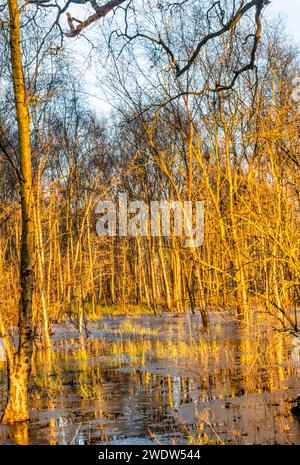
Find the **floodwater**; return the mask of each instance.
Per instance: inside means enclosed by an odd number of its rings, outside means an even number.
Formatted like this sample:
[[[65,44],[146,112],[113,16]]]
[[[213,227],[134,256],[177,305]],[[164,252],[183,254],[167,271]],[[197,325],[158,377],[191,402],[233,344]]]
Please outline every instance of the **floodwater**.
[[[105,317],[89,324],[90,338],[79,340],[76,329],[66,323],[53,326],[53,350],[36,352],[32,377],[32,387],[30,399],[31,421],[11,426],[0,426],[0,444],[223,444],[300,444],[300,422],[291,413],[292,401],[300,394],[299,377],[299,362],[291,355],[294,347],[290,336],[285,336],[266,326],[266,317],[257,315],[247,325],[236,321],[227,313],[213,313],[211,328],[206,333],[201,327],[199,316],[125,316]],[[0,410],[5,404],[5,367],[3,362],[0,366]]]

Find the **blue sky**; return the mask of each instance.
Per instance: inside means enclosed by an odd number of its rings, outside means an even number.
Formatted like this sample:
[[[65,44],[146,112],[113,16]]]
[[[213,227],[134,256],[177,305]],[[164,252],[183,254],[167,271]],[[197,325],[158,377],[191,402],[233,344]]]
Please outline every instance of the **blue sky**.
[[[272,0],[265,11],[265,18],[276,18],[280,15],[286,25],[286,29],[300,49],[300,0]],[[85,77],[89,84],[87,90],[90,95],[86,97],[91,102],[93,107],[97,108],[101,107],[102,111],[106,112],[111,109],[108,97],[107,99],[103,90],[102,90],[100,99],[99,92],[99,84],[98,84],[92,69],[86,69],[86,63],[84,59],[84,62],[80,63],[79,68],[85,75]],[[91,10],[88,12],[85,7],[72,4],[72,13],[78,13],[78,17],[82,20],[82,17],[88,16]]]
[[[268,7],[266,11],[268,11],[268,15],[276,15],[280,14],[285,21],[288,30],[294,38],[296,42],[300,45],[300,0],[272,0],[271,4]]]

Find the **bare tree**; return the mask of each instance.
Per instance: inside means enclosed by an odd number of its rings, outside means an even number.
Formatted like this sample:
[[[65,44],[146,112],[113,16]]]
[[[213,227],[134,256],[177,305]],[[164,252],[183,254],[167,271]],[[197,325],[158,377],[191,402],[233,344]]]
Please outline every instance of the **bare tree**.
[[[212,85],[206,85],[195,93],[203,93],[209,91],[214,93],[231,89],[235,84],[239,76],[247,71],[255,69],[257,52],[262,30],[262,10],[270,2],[266,0],[234,1],[229,7],[227,2],[206,0],[195,8],[195,1],[190,9],[206,27],[196,38],[194,46],[184,55],[173,46],[166,28],[149,30],[143,16],[143,4],[135,0],[111,0],[99,6],[95,1],[90,2],[96,12],[84,20],[74,18],[68,10],[72,4],[86,4],[88,1],[62,2],[54,4],[49,0],[34,0],[27,2],[20,8],[17,0],[8,0],[8,10],[11,66],[19,144],[18,148],[19,164],[17,167],[7,151],[7,158],[16,171],[20,188],[22,219],[22,233],[20,261],[19,337],[19,345],[16,353],[12,350],[2,319],[0,323],[0,330],[6,345],[9,369],[9,388],[8,403],[2,421],[6,423],[28,419],[28,383],[30,374],[33,343],[32,300],[34,285],[35,266],[33,251],[35,242],[34,231],[34,206],[32,168],[32,129],[30,123],[30,116],[32,97],[28,93],[29,86],[24,74],[22,41],[21,32],[31,25],[35,25],[40,11],[57,14],[52,24],[47,16],[46,38],[54,27],[58,27],[62,36],[73,38],[86,31],[91,24],[96,23],[110,13],[121,15],[122,23],[113,33],[122,41],[122,49],[138,40],[149,43],[162,52],[176,80],[188,74],[199,58],[200,54],[207,46],[227,33],[239,33],[239,27],[243,21],[251,21],[251,29],[243,39],[247,42],[251,42],[250,53],[246,64],[231,70],[229,83],[216,82]],[[162,17],[174,16],[177,11],[187,8],[187,0],[175,3],[167,1],[157,3],[155,14],[161,13]],[[64,35],[61,22],[66,12],[69,29]],[[39,52],[46,39],[38,36],[35,46]],[[168,275],[164,273],[164,284],[169,300]],[[22,19],[24,12],[30,12],[22,24]],[[151,2],[147,12],[150,17]],[[161,265],[164,266],[164,260],[161,255]]]

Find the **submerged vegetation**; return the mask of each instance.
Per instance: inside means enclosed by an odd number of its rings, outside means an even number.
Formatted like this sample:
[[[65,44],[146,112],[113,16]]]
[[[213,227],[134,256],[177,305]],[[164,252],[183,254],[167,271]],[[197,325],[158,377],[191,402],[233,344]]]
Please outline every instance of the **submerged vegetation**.
[[[268,20],[268,0],[162,2],[115,0],[101,4],[82,2],[17,1],[10,0],[0,7],[0,98],[0,377],[1,443],[111,443],[130,440],[154,443],[203,444],[300,443],[299,416],[299,358],[300,254],[299,101],[295,86],[298,52],[279,23]],[[103,221],[107,234],[100,236],[97,227],[100,200],[116,207],[121,195],[128,200],[128,215],[110,231],[110,222]],[[204,244],[194,243],[198,225],[196,209],[182,218],[183,227],[178,235],[174,205],[185,206],[187,202],[204,204]],[[152,202],[158,202],[157,231],[142,222]],[[146,208],[140,213],[136,200]]]
[[[56,325],[53,329],[53,349],[36,352],[33,367],[33,389],[30,396],[32,422],[26,427],[26,438],[21,436],[19,440],[28,443],[68,444],[72,442],[83,444],[123,442],[127,437],[140,442],[186,444],[253,444],[300,443],[300,426],[291,410],[299,385],[299,374],[297,365],[291,358],[292,342],[290,337],[281,335],[270,328],[263,317],[258,315],[247,325],[237,321],[227,312],[212,312],[210,331],[201,331],[199,316],[188,315],[179,317],[164,314],[160,319],[147,315],[121,315],[112,319],[108,315],[90,324],[91,337],[81,341],[71,325]],[[0,427],[0,442],[16,442],[15,436],[19,425],[8,428]]]

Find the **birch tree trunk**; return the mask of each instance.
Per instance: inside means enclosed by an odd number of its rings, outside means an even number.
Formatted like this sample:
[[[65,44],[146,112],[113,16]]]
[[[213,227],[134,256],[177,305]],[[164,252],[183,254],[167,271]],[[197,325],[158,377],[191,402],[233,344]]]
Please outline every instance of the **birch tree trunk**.
[[[17,352],[9,360],[8,366],[9,382],[8,399],[6,408],[2,418],[2,423],[9,423],[27,420],[29,416],[28,399],[28,385],[31,368],[32,348],[32,309],[33,279],[33,246],[34,242],[33,199],[31,164],[30,126],[29,107],[26,94],[22,64],[20,25],[20,16],[17,0],[8,0],[10,20],[10,46],[16,115],[18,127],[20,166],[20,186],[22,221],[22,233],[20,267],[20,288],[21,293],[19,304],[19,343]]]

